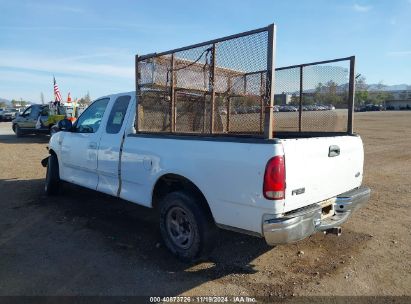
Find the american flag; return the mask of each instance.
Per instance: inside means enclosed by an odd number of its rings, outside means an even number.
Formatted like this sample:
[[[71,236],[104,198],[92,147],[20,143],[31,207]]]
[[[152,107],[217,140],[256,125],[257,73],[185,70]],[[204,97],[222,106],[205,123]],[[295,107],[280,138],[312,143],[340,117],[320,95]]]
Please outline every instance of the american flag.
[[[56,83],[55,77],[53,77],[54,81],[54,90],[55,102],[61,102],[62,98],[57,84]]]

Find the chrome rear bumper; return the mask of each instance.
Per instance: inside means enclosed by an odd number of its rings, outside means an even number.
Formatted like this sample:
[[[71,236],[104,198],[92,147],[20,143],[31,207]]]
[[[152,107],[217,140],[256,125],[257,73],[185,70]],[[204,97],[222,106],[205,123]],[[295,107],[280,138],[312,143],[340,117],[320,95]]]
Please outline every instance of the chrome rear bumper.
[[[370,188],[366,187],[360,187],[337,196],[334,205],[335,214],[327,218],[321,219],[322,209],[319,204],[314,204],[291,212],[286,214],[280,218],[274,218],[274,216],[269,214],[264,215],[263,220],[263,233],[267,243],[271,245],[290,243],[301,240],[319,231],[324,231],[334,227],[337,227],[345,222],[353,211],[359,208],[368,202],[370,195]]]

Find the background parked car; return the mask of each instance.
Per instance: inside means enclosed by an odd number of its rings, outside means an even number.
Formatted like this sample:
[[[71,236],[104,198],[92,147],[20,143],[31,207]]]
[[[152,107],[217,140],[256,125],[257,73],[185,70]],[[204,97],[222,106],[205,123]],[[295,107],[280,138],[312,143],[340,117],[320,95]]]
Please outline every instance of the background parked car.
[[[384,107],[385,106],[373,104],[367,104],[360,107],[356,107],[355,110],[355,111],[359,112],[374,111],[381,111],[385,110]]]
[[[17,117],[19,113],[18,109],[14,108],[10,108],[12,109],[7,109],[3,112],[2,116],[2,120],[5,121],[11,121]]]
[[[0,108],[0,121],[4,120],[3,119],[3,113],[5,112],[6,108]]]
[[[32,105],[26,108],[22,114],[17,116],[12,122],[12,128],[15,133],[17,137],[19,137],[25,134],[35,134],[42,133],[49,134],[52,127],[54,125],[61,119],[65,118],[65,108],[61,106],[58,110],[61,115],[57,115],[49,116],[49,105]],[[41,128],[35,128],[38,120],[40,116]]]
[[[280,106],[279,109],[280,112],[296,112],[299,110],[295,107],[293,106],[289,106],[285,105],[284,106]]]

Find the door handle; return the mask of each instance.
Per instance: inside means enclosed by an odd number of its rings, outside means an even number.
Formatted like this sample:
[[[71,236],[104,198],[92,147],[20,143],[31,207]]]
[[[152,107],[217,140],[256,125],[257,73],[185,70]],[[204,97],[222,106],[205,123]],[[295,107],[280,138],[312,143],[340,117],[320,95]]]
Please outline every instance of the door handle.
[[[95,142],[90,142],[88,146],[88,148],[93,149],[97,149],[97,143]]]
[[[331,145],[329,148],[328,158],[329,157],[334,157],[340,155],[340,147],[337,145]]]

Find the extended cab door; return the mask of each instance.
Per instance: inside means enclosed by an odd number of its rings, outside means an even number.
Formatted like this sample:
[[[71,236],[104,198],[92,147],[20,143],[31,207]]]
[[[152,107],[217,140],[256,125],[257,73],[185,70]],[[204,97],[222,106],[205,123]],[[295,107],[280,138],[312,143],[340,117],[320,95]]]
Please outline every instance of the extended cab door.
[[[116,96],[108,117],[107,123],[103,129],[98,152],[98,175],[99,177],[97,190],[112,195],[117,196],[120,183],[120,150],[122,143],[124,134],[126,117],[128,113],[127,111],[132,97],[129,95]]]
[[[34,116],[38,116],[38,110],[35,109],[37,108],[33,106],[29,106],[18,118],[18,123],[19,127],[23,129],[34,128],[36,123],[36,117]]]
[[[97,168],[98,146],[105,121],[106,111],[110,98],[102,98],[92,103],[82,114],[75,123],[71,132],[64,132],[64,137],[61,138],[61,158],[64,174],[63,179],[79,185],[93,189],[97,189],[98,179]]]
[[[32,108],[30,114],[27,118],[26,122],[26,128],[33,129],[35,129],[36,124],[39,116],[41,115],[42,109],[43,107],[35,105],[36,106],[32,106]]]

